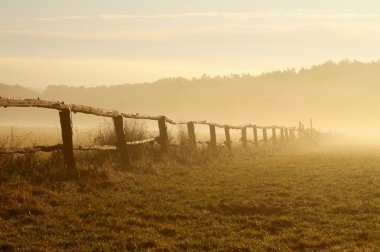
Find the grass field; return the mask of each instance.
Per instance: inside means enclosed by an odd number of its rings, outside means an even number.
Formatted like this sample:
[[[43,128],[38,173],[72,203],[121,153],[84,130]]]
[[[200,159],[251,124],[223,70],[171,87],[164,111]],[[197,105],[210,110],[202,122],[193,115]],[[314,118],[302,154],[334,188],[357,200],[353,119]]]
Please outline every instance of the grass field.
[[[122,171],[111,169],[83,170],[79,180],[47,185],[32,184],[18,175],[0,183],[0,250],[80,250],[175,251],[179,250],[202,251],[212,250],[227,251],[315,251],[319,250],[348,251],[380,251],[380,149],[330,149],[274,153],[269,152],[240,154],[231,157],[225,156],[200,164],[192,165],[178,164],[173,161],[159,163],[131,171]]]

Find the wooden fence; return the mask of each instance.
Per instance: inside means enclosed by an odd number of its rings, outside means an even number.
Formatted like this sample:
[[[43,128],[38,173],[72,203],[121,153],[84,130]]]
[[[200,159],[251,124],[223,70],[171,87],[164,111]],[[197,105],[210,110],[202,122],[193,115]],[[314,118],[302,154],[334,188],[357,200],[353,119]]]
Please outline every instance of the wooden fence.
[[[128,150],[130,145],[137,145],[158,142],[163,153],[168,152],[170,147],[167,126],[167,124],[178,125],[186,125],[191,146],[196,149],[197,143],[202,143],[196,140],[195,127],[196,124],[209,126],[210,136],[209,141],[203,142],[209,145],[211,149],[216,149],[218,145],[216,135],[216,128],[224,128],[225,140],[223,144],[231,152],[233,142],[241,142],[243,147],[247,149],[248,143],[252,143],[257,147],[261,141],[266,146],[271,140],[275,145],[280,141],[285,142],[296,138],[296,132],[300,136],[304,131],[304,126],[300,123],[298,128],[294,127],[274,126],[260,126],[252,124],[248,124],[237,126],[225,124],[220,124],[204,121],[175,121],[163,116],[150,116],[135,114],[129,114],[86,106],[71,104],[66,104],[62,102],[49,101],[37,99],[24,99],[6,98],[0,97],[0,106],[5,108],[10,107],[32,107],[52,109],[58,110],[60,121],[62,137],[62,144],[51,146],[37,146],[29,148],[23,148],[1,149],[0,154],[18,153],[47,152],[62,150],[64,155],[64,159],[69,172],[76,172],[76,167],[74,155],[74,151],[79,150],[83,151],[90,150],[119,150],[123,164],[127,167],[131,167],[129,154]],[[73,141],[72,113],[81,113],[113,118],[117,142],[116,146],[74,146]],[[143,140],[130,142],[126,142],[125,137],[123,121],[124,118],[136,119],[153,120],[158,121],[159,136]],[[241,138],[237,140],[231,140],[230,130],[237,130],[241,131]],[[247,135],[247,131],[250,127],[253,131],[253,140],[248,140]],[[262,140],[258,136],[258,130],[262,130]],[[272,138],[268,138],[268,130],[272,130]]]

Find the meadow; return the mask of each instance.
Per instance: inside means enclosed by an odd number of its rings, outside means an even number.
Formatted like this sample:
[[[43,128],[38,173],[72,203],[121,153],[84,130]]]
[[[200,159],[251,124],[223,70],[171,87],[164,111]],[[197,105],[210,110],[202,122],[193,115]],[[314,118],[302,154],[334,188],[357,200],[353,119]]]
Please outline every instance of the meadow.
[[[169,157],[137,166],[131,170],[122,170],[106,162],[102,167],[82,166],[79,178],[61,180],[45,175],[36,179],[32,171],[12,172],[3,166],[0,176],[0,251],[31,250],[128,251],[210,251],[374,251],[379,251],[380,244],[380,148],[316,147],[302,149],[292,146],[274,148],[241,150],[229,154],[222,151],[212,157],[203,156],[190,160]],[[50,168],[54,168],[61,158],[57,156]],[[33,170],[33,162],[29,160],[29,168]]]
[[[380,1],[299,0],[215,1],[73,1],[20,0],[16,1],[1,1],[0,16],[0,251],[221,251],[234,252],[257,251],[380,251],[380,121],[377,116],[380,105],[380,60],[379,56]]]

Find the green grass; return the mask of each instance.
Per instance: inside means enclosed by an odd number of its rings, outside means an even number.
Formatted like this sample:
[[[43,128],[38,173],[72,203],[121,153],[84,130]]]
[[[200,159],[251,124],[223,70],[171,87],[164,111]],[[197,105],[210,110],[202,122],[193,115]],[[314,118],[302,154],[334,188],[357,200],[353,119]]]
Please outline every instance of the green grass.
[[[55,185],[33,185],[21,177],[13,176],[0,184],[0,250],[24,249],[63,250],[85,250],[174,251],[179,250],[202,251],[210,250],[233,251],[317,251],[324,250],[373,251],[380,250],[380,150],[360,151],[346,150],[323,150],[275,154],[267,153],[256,154],[252,153],[220,158],[203,164],[191,165],[168,163],[153,164],[133,171],[103,170],[99,171],[83,170],[78,181],[65,182]]]

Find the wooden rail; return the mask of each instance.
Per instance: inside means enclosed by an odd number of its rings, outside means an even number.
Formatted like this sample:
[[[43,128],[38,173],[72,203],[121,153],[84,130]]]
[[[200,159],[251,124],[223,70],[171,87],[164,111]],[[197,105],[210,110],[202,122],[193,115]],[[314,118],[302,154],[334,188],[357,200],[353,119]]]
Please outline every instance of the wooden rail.
[[[270,126],[261,126],[253,124],[235,125],[221,124],[205,121],[175,121],[164,116],[150,116],[146,115],[122,113],[115,110],[109,110],[74,104],[69,104],[59,101],[51,101],[36,99],[21,99],[0,97],[0,106],[5,108],[10,107],[33,107],[59,110],[62,138],[63,144],[52,146],[38,146],[31,148],[5,149],[0,149],[0,154],[19,153],[28,153],[40,151],[48,152],[53,151],[62,150],[67,168],[69,172],[75,173],[76,169],[74,151],[101,150],[105,151],[112,150],[116,150],[120,152],[121,159],[125,167],[131,167],[128,147],[130,146],[158,142],[163,153],[168,152],[170,146],[167,128],[167,123],[174,125],[187,125],[189,140],[191,146],[195,149],[197,144],[195,132],[195,125],[204,125],[209,126],[210,132],[210,141],[206,142],[214,151],[218,145],[216,138],[216,128],[224,129],[225,137],[224,146],[231,152],[233,142],[242,142],[242,147],[247,148],[247,143],[253,143],[257,148],[262,141],[266,146],[270,140],[274,144],[278,143],[278,136],[276,130],[280,130],[280,141],[285,142],[295,138],[298,131],[298,136],[304,135],[304,126],[300,123],[298,128],[272,125]],[[117,138],[116,146],[74,146],[73,141],[72,120],[71,113],[81,113],[113,118],[114,125]],[[130,142],[126,142],[124,131],[124,118],[150,120],[154,120],[158,122],[159,136],[143,140]],[[241,138],[237,140],[231,140],[230,130],[241,130]],[[253,128],[253,141],[247,138],[247,128]],[[258,135],[258,130],[262,130],[263,139],[259,140]],[[272,130],[272,137],[268,138],[267,130]]]

